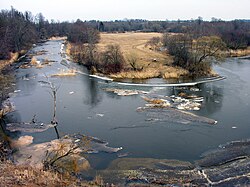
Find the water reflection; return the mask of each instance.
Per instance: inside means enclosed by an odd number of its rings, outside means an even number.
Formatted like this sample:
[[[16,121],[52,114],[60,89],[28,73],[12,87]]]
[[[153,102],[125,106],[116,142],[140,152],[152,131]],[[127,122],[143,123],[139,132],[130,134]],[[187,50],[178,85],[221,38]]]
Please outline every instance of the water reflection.
[[[21,74],[17,77],[17,89],[20,89],[22,92],[22,94],[27,96],[29,95],[36,89],[37,85],[36,75],[33,71],[32,69],[28,69],[26,70]]]
[[[124,152],[129,152],[132,157],[145,157],[164,158],[188,160],[194,160],[198,158],[200,154],[210,148],[217,147],[219,144],[245,137],[249,137],[249,105],[246,104],[250,101],[249,75],[250,63],[235,63],[233,60],[216,67],[218,73],[228,78],[222,81],[199,85],[197,91],[191,91],[190,87],[176,88],[150,88],[131,86],[126,87],[112,83],[107,84],[96,79],[91,79],[85,75],[78,75],[73,77],[55,78],[52,79],[55,84],[61,84],[58,94],[58,112],[57,110],[58,124],[57,129],[52,129],[39,134],[34,134],[34,142],[39,143],[51,140],[57,138],[57,133],[71,134],[80,132],[106,140],[113,146],[117,147],[124,146]],[[198,115],[214,119],[218,121],[218,125],[214,126],[192,123],[188,125],[173,123],[175,122],[156,122],[153,124],[149,122],[145,122],[145,116],[135,111],[137,108],[145,105],[145,101],[138,95],[123,97],[111,92],[106,92],[104,88],[111,88],[150,91],[151,94],[167,96],[177,95],[183,92],[204,97],[203,105],[200,111],[194,112]],[[19,69],[17,73],[20,78],[17,85],[21,92],[16,94],[12,99],[16,104],[18,110],[12,116],[8,116],[11,122],[29,121],[35,113],[41,121],[47,122],[51,122],[52,106],[52,101],[45,88],[41,87],[38,81],[45,79],[42,75],[56,72],[60,69],[67,68],[60,64],[63,58],[59,55],[60,45],[58,42],[50,42],[42,48],[51,52],[38,58],[46,58],[56,60],[51,67],[46,67],[38,70],[34,68],[28,69]],[[105,165],[117,156],[94,155]],[[70,64],[83,72],[84,68],[75,64]],[[157,83],[159,79],[147,80],[147,83]],[[147,125],[147,128],[130,128],[137,126],[144,126]],[[20,135],[20,132],[16,132],[15,136]],[[237,124],[237,129],[231,128]],[[97,165],[101,168],[102,163]],[[39,46],[37,50],[42,50]],[[32,79],[35,74],[36,78]]]
[[[85,86],[86,86],[86,90],[85,95],[86,93],[86,98],[84,100],[84,104],[91,105],[93,107],[94,107],[99,104],[102,100],[102,93],[100,91],[99,86],[97,81],[93,79],[90,79],[86,78],[84,82]]]
[[[201,89],[201,94],[204,98],[204,106],[202,112],[210,115],[217,112],[222,108],[224,92],[224,88],[225,87],[212,84],[201,84],[203,85],[199,85],[200,91]]]

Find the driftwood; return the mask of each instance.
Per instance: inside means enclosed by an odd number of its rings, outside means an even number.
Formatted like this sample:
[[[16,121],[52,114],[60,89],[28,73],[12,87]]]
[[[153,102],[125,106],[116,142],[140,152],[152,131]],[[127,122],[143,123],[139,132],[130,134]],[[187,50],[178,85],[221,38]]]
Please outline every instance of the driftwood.
[[[13,103],[8,100],[7,100],[2,103],[2,107],[0,109],[0,119],[1,119],[7,114],[14,111],[15,109],[15,107]]]
[[[18,131],[25,132],[33,133],[36,132],[42,132],[47,130],[48,129],[57,126],[54,124],[49,124],[28,122],[22,122],[18,123],[9,123],[6,125],[6,129],[12,132]]]
[[[108,142],[105,141],[97,138],[95,137],[88,136],[80,134],[72,134],[74,135],[69,135],[65,137],[71,139],[78,145],[79,149],[80,148],[84,150],[86,151],[84,152],[91,153],[105,152],[108,153],[114,153],[119,151],[122,150],[122,147],[117,148],[113,148],[108,146]],[[85,144],[82,144],[82,142],[85,142]]]
[[[41,83],[46,87],[47,86],[51,91],[51,93],[50,93],[53,99],[53,114],[51,122],[52,125],[54,125],[54,128],[57,135],[58,140],[60,137],[57,127],[58,123],[56,117],[57,97],[57,92],[59,88],[59,85],[57,88],[50,80],[49,82],[49,78],[45,75],[45,76],[47,79],[47,81],[38,81]]]

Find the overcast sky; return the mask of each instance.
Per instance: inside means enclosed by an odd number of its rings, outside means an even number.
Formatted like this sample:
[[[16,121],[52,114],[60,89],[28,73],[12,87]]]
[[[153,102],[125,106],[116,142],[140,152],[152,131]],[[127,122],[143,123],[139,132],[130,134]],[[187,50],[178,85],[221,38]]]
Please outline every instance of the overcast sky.
[[[250,0],[65,0],[67,1],[59,0],[0,0],[0,9],[10,9],[11,6],[20,11],[31,11],[34,15],[40,12],[44,15],[46,19],[50,20],[52,19],[62,21],[70,21],[75,20],[78,18],[82,20],[100,20],[104,21],[109,20],[121,20],[125,18],[130,19],[164,20],[175,20],[179,19],[183,20],[190,19],[196,19],[199,15],[205,20],[211,20],[212,17],[219,18],[223,20],[246,19],[250,19]]]

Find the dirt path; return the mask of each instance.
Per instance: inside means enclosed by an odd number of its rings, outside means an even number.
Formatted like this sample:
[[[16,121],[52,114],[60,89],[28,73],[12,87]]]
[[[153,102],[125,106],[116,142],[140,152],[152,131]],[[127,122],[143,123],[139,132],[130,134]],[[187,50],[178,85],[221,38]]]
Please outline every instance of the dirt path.
[[[153,59],[158,59],[156,60],[160,63],[165,63],[166,61],[167,56],[161,53],[162,52],[158,52],[148,49],[150,48],[144,47],[148,40],[149,40],[153,37],[160,37],[162,33],[136,33],[131,32],[127,33],[102,33],[101,36],[101,40],[99,45],[98,43],[99,49],[104,50],[106,45],[112,44],[116,44],[120,45],[121,49],[124,54],[125,58],[129,57],[131,54],[135,54],[137,56],[139,65],[140,64],[147,64],[153,61]]]

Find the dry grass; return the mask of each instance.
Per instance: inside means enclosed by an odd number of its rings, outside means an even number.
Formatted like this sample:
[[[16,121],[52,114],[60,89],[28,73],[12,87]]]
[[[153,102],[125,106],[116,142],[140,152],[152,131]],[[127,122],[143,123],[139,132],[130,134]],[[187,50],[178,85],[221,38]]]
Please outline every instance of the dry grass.
[[[143,79],[154,78],[159,77],[167,79],[170,78],[179,78],[180,76],[184,76],[188,75],[188,71],[183,69],[179,67],[166,66],[159,64],[158,67],[149,67],[142,71],[126,71],[115,74],[110,75],[111,78],[118,79],[128,78],[131,79]]]
[[[111,78],[118,79],[128,78],[131,79],[144,79],[151,78],[160,77],[161,74],[160,73],[157,69],[151,68],[147,68],[146,70],[142,71],[124,71],[119,73],[113,74],[110,75]]]
[[[143,97],[143,99],[149,103],[154,104],[161,104],[165,103],[165,101],[161,99],[150,99],[146,97]]]
[[[145,46],[148,41],[149,40],[154,37],[161,37],[162,33],[139,33],[130,32],[126,33],[101,33],[101,40],[98,45],[99,51],[104,51],[106,46],[112,44],[116,44],[120,45],[122,53],[125,57],[126,61],[126,65],[124,66],[128,69],[132,67],[129,64],[128,60],[131,56],[136,56],[136,65],[139,67],[143,67],[143,71],[125,71],[115,74],[110,75],[111,78],[121,79],[125,78],[138,79],[144,79],[157,77],[168,78],[177,78],[181,76],[187,75],[187,71],[181,68],[172,67],[172,57],[164,52],[156,51],[152,50],[148,47]]]
[[[44,65],[50,65],[50,62],[53,62],[47,58],[46,57],[42,63]]]
[[[37,59],[34,57],[32,57],[30,64],[34,66],[38,65]]]
[[[164,66],[162,69],[162,77],[166,79],[171,78],[179,78],[181,76],[187,76],[189,72],[186,70],[180,67],[168,66]]]
[[[4,74],[6,75],[1,74],[1,69],[0,72],[0,104],[9,97],[9,93],[14,91],[14,86],[15,78],[13,74],[12,73]],[[0,119],[2,114],[6,113],[6,111],[1,111],[0,117]]]
[[[246,48],[248,49],[240,50],[241,49],[237,50],[230,50],[228,55],[231,57],[241,57],[245,56],[250,55],[250,47]]]
[[[76,71],[75,69],[66,69],[68,70],[62,69],[63,70],[59,70],[61,71],[56,74],[52,74],[51,77],[56,77],[57,76],[61,77],[68,76],[75,76],[77,72]]]
[[[49,40],[54,41],[55,40],[66,40],[68,38],[66,37],[61,37],[57,36],[57,37],[54,36],[48,39]]]
[[[0,71],[4,69],[6,67],[18,60],[19,54],[18,52],[14,53],[11,53],[10,55],[10,59],[8,60],[0,60]]]
[[[101,40],[98,46],[101,51],[104,51],[106,46],[112,44],[116,44],[120,45],[121,49],[122,52],[126,59],[131,54],[136,54],[138,57],[138,64],[141,65],[147,65],[152,62],[154,58],[155,59],[160,63],[165,63],[169,60],[167,56],[162,53],[154,51],[149,49],[149,47],[144,47],[147,42],[147,41],[154,37],[160,37],[162,33],[138,33],[129,32],[125,33],[102,33],[101,36]]]
[[[71,52],[72,44],[69,42],[67,42],[66,45],[66,50],[65,51],[68,56],[72,55],[71,54]]]
[[[0,163],[0,186],[8,186],[15,187],[19,186],[32,187],[46,186],[50,187],[57,186],[73,186],[71,187],[80,186],[96,186],[94,185],[90,185],[89,183],[80,181],[77,179],[66,174],[62,175],[54,172],[41,170],[30,167],[24,166],[16,166],[10,163]]]
[[[45,66],[38,61],[36,61],[38,60],[34,57],[33,56],[30,62],[31,65],[37,67],[35,68],[40,69],[44,67]]]
[[[55,62],[51,60],[50,60],[47,58],[43,59],[45,60],[41,62],[39,61],[33,56],[30,62],[31,65],[39,69],[44,67],[46,66],[50,66],[52,62]],[[29,68],[29,66],[25,64],[26,65],[22,65],[21,68]]]

